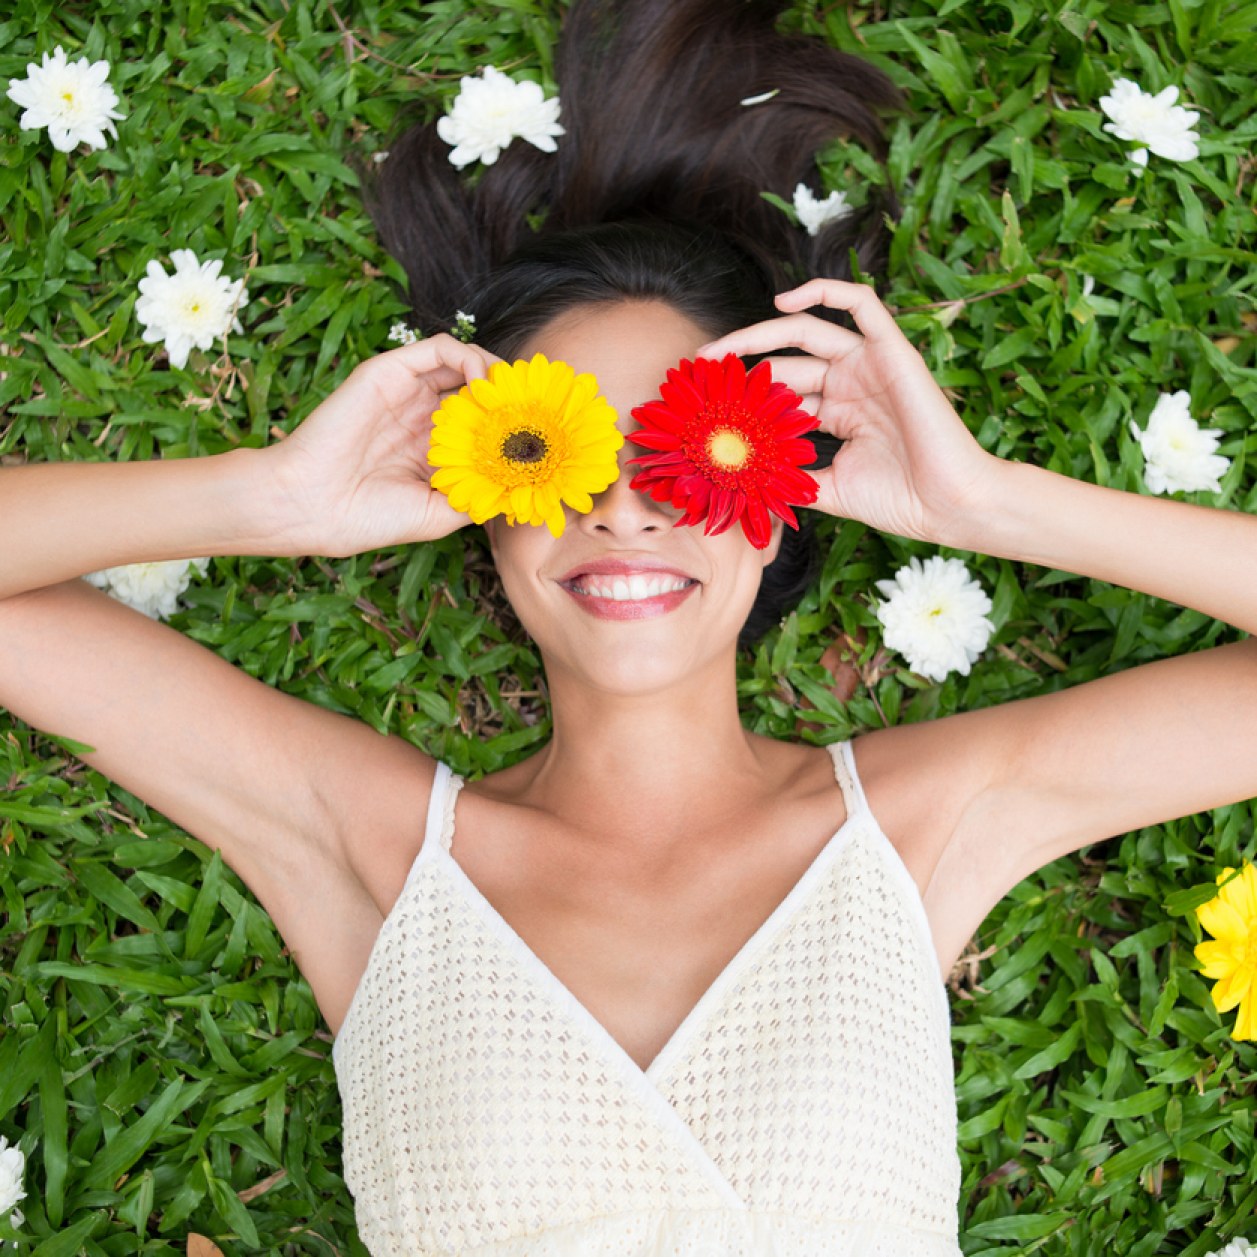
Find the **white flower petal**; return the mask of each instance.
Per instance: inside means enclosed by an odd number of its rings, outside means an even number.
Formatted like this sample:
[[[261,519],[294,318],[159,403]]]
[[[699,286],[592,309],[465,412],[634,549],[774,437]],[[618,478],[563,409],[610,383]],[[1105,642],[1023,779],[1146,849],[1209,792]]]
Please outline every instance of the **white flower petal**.
[[[1197,155],[1199,138],[1192,129],[1199,116],[1198,111],[1188,110],[1174,103],[1178,97],[1178,87],[1170,86],[1154,96],[1146,93],[1130,80],[1117,79],[1110,94],[1100,97],[1099,106],[1111,121],[1102,128],[1120,139],[1142,145],[1131,157],[1139,166],[1146,166],[1149,151],[1172,160],[1191,160]]]
[[[0,1135],[0,1213],[6,1213],[13,1209],[26,1195],[22,1185],[25,1163],[25,1155],[18,1146],[10,1146],[6,1137]]]
[[[545,99],[541,86],[530,81],[516,82],[490,65],[481,76],[464,76],[449,113],[436,122],[437,135],[451,147],[450,162],[460,169],[474,161],[492,164],[514,138],[523,138],[544,152],[556,151],[555,137],[565,134],[565,130],[557,121],[560,106],[558,98]]]
[[[901,652],[912,669],[931,680],[942,681],[952,670],[968,676],[972,663],[981,655],[994,628],[987,614],[992,608],[991,601],[960,559],[932,556],[924,564],[915,556],[895,573],[894,579],[875,582],[877,588],[887,599],[875,609],[887,648]]]
[[[244,331],[237,314],[249,302],[244,279],[233,280],[221,275],[222,260],[200,263],[192,250],[180,248],[172,251],[174,274],[169,274],[155,261],[150,261],[137,286],[140,294],[135,305],[136,316],[144,329],[143,338],[147,344],[163,339],[172,366],[183,368],[192,347],[207,350],[230,330]]]
[[[1257,1257],[1257,1243],[1240,1237],[1233,1239],[1223,1248],[1206,1255],[1204,1257]]]
[[[1141,432],[1132,420],[1131,427],[1132,435],[1140,444],[1145,460],[1144,479],[1151,493],[1221,491],[1220,479],[1230,467],[1230,458],[1215,453],[1222,429],[1201,429],[1190,413],[1190,396],[1186,391],[1180,390],[1172,394],[1162,393],[1149,416],[1146,428]]]
[[[109,592],[112,596],[153,619],[166,619],[177,609],[179,596],[188,586],[193,575],[205,576],[208,566],[208,557],[147,562],[110,568],[88,575],[87,579]]]
[[[119,99],[108,83],[109,64],[106,60],[90,63],[84,57],[70,63],[59,44],[53,54],[43,53],[42,64],[28,63],[26,80],[9,79],[8,97],[25,109],[18,124],[24,130],[47,128],[54,148],[68,152],[85,142],[94,150],[107,145],[106,131],[117,135],[113,120],[125,117],[115,109]]]
[[[815,236],[828,223],[841,218],[853,211],[847,203],[845,192],[837,191],[832,192],[823,200],[818,200],[810,188],[804,183],[799,183],[793,194],[793,205],[800,222],[807,230],[810,236]]]

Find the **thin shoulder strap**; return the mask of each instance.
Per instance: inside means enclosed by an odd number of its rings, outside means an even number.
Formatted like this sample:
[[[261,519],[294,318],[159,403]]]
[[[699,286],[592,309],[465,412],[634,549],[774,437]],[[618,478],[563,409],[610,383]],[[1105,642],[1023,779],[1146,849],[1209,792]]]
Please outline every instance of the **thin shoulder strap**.
[[[444,813],[444,799],[452,773],[447,764],[438,760],[427,812],[424,844],[438,840]]]
[[[856,768],[850,739],[829,745],[829,750],[833,760],[835,777],[842,792],[849,816],[864,810],[867,804]]]
[[[411,871],[411,876],[421,862],[432,859],[439,848],[446,810],[445,806],[452,772],[446,763],[438,761],[432,786],[426,816],[424,836],[422,844]]]
[[[408,888],[424,862],[431,861],[442,848],[449,850],[452,837],[452,804],[463,781],[444,763],[438,760],[436,768],[427,810],[423,841],[409,872],[403,889]]]

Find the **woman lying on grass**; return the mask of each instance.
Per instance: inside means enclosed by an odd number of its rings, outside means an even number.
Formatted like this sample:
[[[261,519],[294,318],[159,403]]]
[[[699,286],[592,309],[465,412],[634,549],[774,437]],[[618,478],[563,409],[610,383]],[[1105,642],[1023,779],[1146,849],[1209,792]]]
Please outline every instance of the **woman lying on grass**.
[[[480,405],[495,363],[543,358],[593,376],[625,435],[681,362],[764,357],[841,451],[813,472],[814,510],[910,538],[1078,573],[1172,600],[1250,632],[1257,627],[1257,521],[1243,515],[1101,488],[983,451],[871,288],[844,280],[850,247],[877,262],[877,214],[833,225],[812,240],[758,195],[765,187],[789,194],[826,137],[851,132],[877,146],[876,106],[894,100],[887,80],[856,60],[773,32],[778,6],[641,3],[611,32],[591,5],[572,6],[558,63],[568,135],[554,155],[516,145],[468,192],[430,126],[394,145],[372,205],[388,243],[407,265],[424,339],[365,361],[293,434],[271,447],[164,463],[20,466],[0,473],[0,701],[22,720],[91,745],[87,761],[220,852],[272,915],[331,1027],[345,1114],[345,1167],[372,1254],[864,1255],[956,1255],[959,1169],[944,977],[987,912],[1018,880],[1095,840],[1257,795],[1257,645],[1248,640],[1140,667],[1060,692],[901,727],[879,728],[829,748],[770,740],[742,728],[734,683],[738,642],[780,618],[808,571],[808,528],[704,528],[632,485],[627,441],[600,490],[530,525],[526,493],[485,526],[503,589],[544,659],[554,736],[522,763],[467,783],[404,740],[282,694],[76,578],[111,565],[197,555],[344,556],[443,537],[471,522],[430,484],[433,412],[465,386]],[[544,370],[511,410],[485,477],[522,475],[552,452],[562,389]],[[745,402],[710,406],[710,483],[745,460]],[[738,98],[792,69],[779,111],[749,112]],[[465,306],[477,316],[476,344],[435,333]],[[550,215],[534,237],[523,216],[542,203]],[[790,263],[818,278],[786,282]]]

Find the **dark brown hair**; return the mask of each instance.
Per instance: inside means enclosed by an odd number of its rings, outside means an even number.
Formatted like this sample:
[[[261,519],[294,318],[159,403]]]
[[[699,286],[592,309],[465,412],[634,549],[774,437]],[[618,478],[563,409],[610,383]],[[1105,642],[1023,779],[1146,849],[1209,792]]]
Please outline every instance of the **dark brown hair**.
[[[475,313],[477,342],[505,358],[561,311],[592,302],[648,297],[667,301],[715,337],[775,313],[771,295],[812,276],[850,278],[853,253],[863,274],[876,274],[884,267],[888,220],[898,211],[891,192],[871,188],[866,206],[809,234],[760,194],[769,191],[789,201],[799,182],[819,191],[815,154],[834,139],[850,138],[884,158],[882,115],[902,102],[884,72],[817,39],[778,33],[777,22],[786,0],[572,0],[555,57],[564,133],[552,154],[517,139],[474,177],[455,169],[431,118],[414,123],[388,144],[389,158],[382,166],[351,158],[382,241],[407,272],[415,325],[427,335],[450,329],[459,308]],[[787,529],[779,558],[766,569],[763,588],[740,639],[746,645],[769,627],[805,590],[817,563],[810,512],[798,534]],[[770,91],[772,98],[749,106],[741,101]]]

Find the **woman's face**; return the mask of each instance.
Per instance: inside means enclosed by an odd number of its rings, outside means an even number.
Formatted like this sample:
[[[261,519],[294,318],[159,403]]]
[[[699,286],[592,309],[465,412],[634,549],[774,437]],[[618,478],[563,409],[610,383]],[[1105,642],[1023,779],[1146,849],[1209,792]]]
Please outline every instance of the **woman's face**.
[[[752,547],[737,524],[717,536],[704,536],[701,525],[678,526],[681,511],[628,487],[634,469],[625,461],[645,451],[626,441],[620,452],[621,475],[604,493],[594,495],[592,512],[583,515],[569,508],[563,535],[556,540],[544,526],[508,525],[499,516],[488,522],[487,531],[499,574],[517,615],[542,652],[553,687],[560,672],[574,674],[596,688],[626,695],[659,691],[731,656],[767,565],[777,555],[781,524],[776,523],[772,543],[763,551]],[[620,431],[626,434],[636,428],[631,409],[657,397],[668,370],[711,338],[699,326],[658,300],[582,306],[549,322],[519,352],[522,359],[539,353],[596,377],[600,391],[617,412]]]

